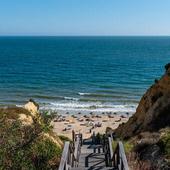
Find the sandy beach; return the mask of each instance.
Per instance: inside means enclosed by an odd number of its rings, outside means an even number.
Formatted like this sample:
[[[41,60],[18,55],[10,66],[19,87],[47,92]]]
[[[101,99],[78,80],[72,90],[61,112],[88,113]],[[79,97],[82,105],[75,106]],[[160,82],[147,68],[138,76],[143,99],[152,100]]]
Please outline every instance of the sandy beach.
[[[88,114],[90,115],[74,115],[60,116],[53,121],[52,124],[54,128],[54,132],[58,135],[62,135],[66,136],[70,138],[72,137],[72,130],[73,130],[77,133],[79,132],[83,134],[83,138],[85,139],[90,137],[93,133],[93,132],[102,134],[105,133],[107,127],[109,127],[113,129],[117,128],[119,125],[120,124],[128,121],[129,117],[128,116],[120,115],[92,115]]]

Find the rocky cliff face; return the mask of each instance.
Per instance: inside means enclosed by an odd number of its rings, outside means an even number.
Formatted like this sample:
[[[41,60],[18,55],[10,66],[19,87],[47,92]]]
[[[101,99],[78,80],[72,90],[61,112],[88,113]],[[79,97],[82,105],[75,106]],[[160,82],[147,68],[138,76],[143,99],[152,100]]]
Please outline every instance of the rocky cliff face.
[[[170,63],[165,66],[166,71],[164,75],[162,76],[160,80],[155,80],[155,84],[151,86],[143,96],[138,106],[135,114],[131,117],[127,123],[121,125],[115,130],[115,134],[120,137],[125,138],[123,139],[129,138],[138,134],[145,131],[151,131],[149,132],[157,131],[160,129],[170,125]]]

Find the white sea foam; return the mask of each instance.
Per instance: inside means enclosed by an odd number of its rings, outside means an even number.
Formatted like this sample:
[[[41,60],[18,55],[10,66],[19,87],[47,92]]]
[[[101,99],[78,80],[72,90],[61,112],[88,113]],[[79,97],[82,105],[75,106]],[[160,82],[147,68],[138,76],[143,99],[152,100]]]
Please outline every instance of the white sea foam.
[[[64,97],[65,100],[69,100],[78,101],[79,99],[78,98],[68,97]]]
[[[59,111],[79,112],[118,112],[122,113],[123,112],[127,112],[134,113],[136,109],[137,105],[135,104],[107,104],[95,103],[91,102],[87,103],[73,102],[74,101],[70,102],[57,102],[47,103],[42,106],[41,109]]]
[[[78,93],[80,96],[89,95],[91,94],[89,93],[85,93],[80,92]]]

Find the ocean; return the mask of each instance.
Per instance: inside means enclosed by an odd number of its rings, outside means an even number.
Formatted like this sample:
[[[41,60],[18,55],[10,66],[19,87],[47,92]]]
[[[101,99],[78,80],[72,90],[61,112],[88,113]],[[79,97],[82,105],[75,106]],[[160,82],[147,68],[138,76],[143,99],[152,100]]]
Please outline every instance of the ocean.
[[[127,112],[134,113],[140,99],[146,90],[153,84],[155,79],[159,79],[164,72],[164,65],[170,61],[170,37],[0,37],[0,105],[22,105],[31,98],[40,104],[41,109],[57,111],[58,112],[67,112],[74,113],[83,112],[85,113],[94,112],[98,113],[103,112],[119,112],[117,113]]]

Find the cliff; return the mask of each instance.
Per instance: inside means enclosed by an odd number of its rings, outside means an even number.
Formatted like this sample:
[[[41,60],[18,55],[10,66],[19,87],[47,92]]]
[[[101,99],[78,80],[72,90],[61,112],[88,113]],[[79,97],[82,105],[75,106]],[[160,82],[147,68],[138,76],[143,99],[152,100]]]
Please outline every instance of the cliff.
[[[128,122],[119,126],[115,131],[116,136],[121,137],[125,139],[127,139],[134,136],[146,131],[152,132],[157,131],[165,127],[170,126],[170,63],[165,66],[166,71],[164,75],[159,79],[161,80],[155,80],[155,84],[152,85],[143,96],[141,100],[140,101],[135,114],[130,118]]]
[[[18,107],[8,108],[0,108],[0,169],[57,169],[59,162],[62,150],[63,144],[61,140],[52,132],[50,125],[46,124],[42,116],[38,112],[36,108],[39,108],[31,101],[26,105],[26,109]],[[31,112],[29,105],[32,107]]]

